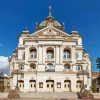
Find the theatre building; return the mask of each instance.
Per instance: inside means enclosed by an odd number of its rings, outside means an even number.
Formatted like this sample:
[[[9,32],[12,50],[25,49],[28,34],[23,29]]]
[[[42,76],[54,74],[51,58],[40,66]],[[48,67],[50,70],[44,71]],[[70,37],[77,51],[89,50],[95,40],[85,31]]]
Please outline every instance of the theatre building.
[[[78,31],[73,31],[70,33],[65,32],[65,28],[64,24],[59,23],[51,14],[51,7],[49,7],[49,14],[40,24],[36,24],[36,30],[35,32],[30,34],[29,30],[22,31],[20,35],[19,36],[19,40],[18,45],[15,50],[9,58],[9,62],[10,76],[11,77],[10,82],[10,89],[15,89],[17,86],[21,92],[32,92],[34,91],[39,92],[65,92],[67,91],[76,92],[80,91],[82,87],[85,87],[85,89],[90,90],[91,86],[91,59],[86,51],[84,50],[82,40],[83,42],[82,37]]]

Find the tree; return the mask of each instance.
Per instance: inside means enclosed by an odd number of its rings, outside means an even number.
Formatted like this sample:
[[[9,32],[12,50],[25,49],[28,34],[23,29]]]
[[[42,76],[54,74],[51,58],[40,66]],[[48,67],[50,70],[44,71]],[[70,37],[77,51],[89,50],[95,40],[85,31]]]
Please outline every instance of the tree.
[[[100,57],[98,57],[96,61],[97,65],[97,67],[99,70],[99,75],[97,79],[99,84],[99,93],[100,91]]]
[[[98,57],[96,61],[97,65],[97,70],[98,68],[100,73],[100,57]]]

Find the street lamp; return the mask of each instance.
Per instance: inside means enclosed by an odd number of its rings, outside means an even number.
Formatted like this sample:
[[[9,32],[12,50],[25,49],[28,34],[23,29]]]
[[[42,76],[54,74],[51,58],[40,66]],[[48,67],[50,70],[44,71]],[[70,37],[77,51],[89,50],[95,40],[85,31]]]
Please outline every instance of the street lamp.
[[[84,75],[87,75],[87,78],[90,78],[89,73],[83,70],[82,71],[77,73],[77,78],[79,78],[79,75],[82,75],[83,78],[81,79],[83,79],[82,84],[81,91],[80,92],[84,91],[85,90],[84,79]]]
[[[18,68],[17,71],[17,81],[15,89],[18,90],[19,90],[18,83]]]

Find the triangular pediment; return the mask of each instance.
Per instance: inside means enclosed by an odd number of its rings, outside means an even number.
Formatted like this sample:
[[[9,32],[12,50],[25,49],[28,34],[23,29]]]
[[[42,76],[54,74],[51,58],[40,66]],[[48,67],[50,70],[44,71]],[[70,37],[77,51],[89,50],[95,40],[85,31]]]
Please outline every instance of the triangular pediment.
[[[70,35],[52,26],[49,26],[45,28],[35,32],[36,33],[31,34],[31,36],[70,36]]]

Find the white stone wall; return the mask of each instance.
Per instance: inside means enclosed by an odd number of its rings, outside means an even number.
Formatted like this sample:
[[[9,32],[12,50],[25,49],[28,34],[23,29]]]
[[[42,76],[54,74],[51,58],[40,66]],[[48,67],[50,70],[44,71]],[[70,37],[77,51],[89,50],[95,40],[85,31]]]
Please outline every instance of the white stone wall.
[[[24,74],[24,77],[22,79],[20,74],[18,77],[18,79],[24,81],[24,85],[22,90],[22,87],[20,90],[24,92],[27,92],[32,91],[31,87],[30,86],[30,82],[28,82],[32,79],[36,80],[36,87],[32,90],[34,91],[41,92],[51,91],[51,90],[47,88],[47,85],[46,80],[54,80],[53,87],[53,91],[58,92],[62,92],[67,91],[69,90],[66,90],[64,81],[66,80],[70,80],[70,87],[72,92],[77,92],[78,90],[77,85],[77,81],[83,81],[84,79],[84,85],[87,85],[86,89],[88,89],[89,90],[91,86],[91,61],[89,57],[90,56],[84,54],[87,57],[84,57],[83,55],[84,49],[83,50],[82,43],[82,38],[80,37],[71,37],[71,39],[65,39],[65,37],[59,36],[61,38],[56,39],[56,32],[57,31],[52,31],[54,32],[54,36],[52,36],[52,38],[47,38],[49,37],[42,39],[39,35],[36,39],[35,37],[31,35],[30,37],[22,36],[20,36],[19,40],[19,44],[17,50],[17,54],[16,52],[17,59],[14,59],[14,56],[11,57],[10,66],[10,73],[11,77],[12,77],[10,81],[11,89],[14,89],[17,83],[17,78],[16,72],[13,72],[17,69]],[[80,75],[78,79],[77,77],[77,73],[76,66],[78,65],[82,65],[83,70],[87,70],[89,73],[90,78],[87,78],[87,75],[82,76]],[[46,60],[47,58],[46,51],[48,47],[52,47],[54,51],[54,58],[51,60]],[[64,60],[63,55],[64,48],[69,48],[71,52],[71,58],[69,59]],[[30,53],[29,49],[32,47],[35,47],[37,51],[37,58],[33,59],[30,58]],[[52,63],[55,67],[55,72],[45,72],[45,68],[48,63]],[[71,68],[69,72],[69,70],[64,71],[64,65],[69,63]],[[30,68],[30,64],[32,63],[36,64],[36,68],[35,70],[31,70]],[[39,82],[43,82],[43,88],[39,88]],[[57,88],[57,82],[61,82],[61,87],[59,88]],[[19,70],[19,67],[18,67],[21,64],[25,67],[21,70]],[[25,53],[25,59],[22,59],[22,55],[24,51]],[[48,27],[47,30],[44,31],[44,35],[48,34]],[[78,57],[76,59],[76,52]],[[66,35],[66,38],[68,38],[68,35]],[[38,35],[39,33],[37,32],[36,34]],[[54,38],[55,38],[54,40],[51,39]],[[23,41],[25,42],[23,45]],[[68,81],[66,84],[68,83],[69,85]],[[88,66],[88,71],[87,69]],[[63,34],[62,32],[61,34]]]

